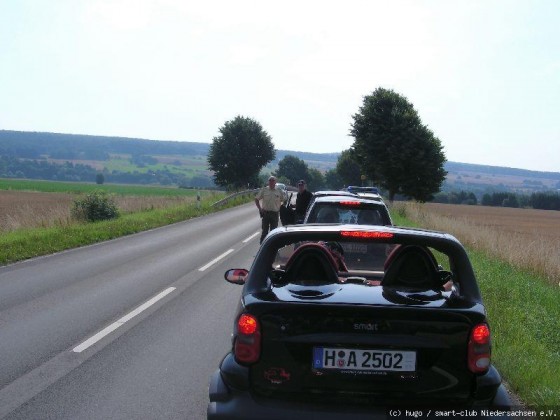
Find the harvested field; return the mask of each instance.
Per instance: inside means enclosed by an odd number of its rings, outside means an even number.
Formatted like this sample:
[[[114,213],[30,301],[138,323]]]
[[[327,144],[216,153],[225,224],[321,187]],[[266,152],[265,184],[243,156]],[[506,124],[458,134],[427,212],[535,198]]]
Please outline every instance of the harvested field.
[[[560,211],[526,209],[482,206],[454,205],[431,203],[425,203],[426,209],[431,212],[450,218],[469,221],[475,224],[502,231],[521,235],[526,237],[530,240],[547,238],[556,239],[560,239]]]
[[[58,193],[23,192],[19,191],[0,191],[0,232],[6,232],[24,228],[59,226],[71,223],[71,210],[73,201],[77,195]]]
[[[74,200],[80,196],[76,194],[32,192],[0,190],[0,232],[7,232],[25,228],[60,226],[65,226],[75,222],[70,215]],[[115,196],[115,201],[120,211],[125,213],[169,207],[196,201],[195,197],[134,196],[133,196]]]
[[[407,203],[399,203],[394,205],[397,212],[401,205],[407,216],[425,228],[439,230],[451,233],[463,243],[488,252],[520,268],[529,269],[547,277],[552,284],[559,284],[560,276],[560,212],[543,210],[441,204],[429,203],[425,204]]]

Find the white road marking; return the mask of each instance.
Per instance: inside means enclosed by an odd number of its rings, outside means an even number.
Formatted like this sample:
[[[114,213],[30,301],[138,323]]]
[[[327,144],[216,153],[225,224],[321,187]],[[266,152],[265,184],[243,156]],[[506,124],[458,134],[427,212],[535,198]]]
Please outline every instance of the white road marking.
[[[225,252],[199,269],[199,271],[204,271],[211,266],[228,255],[229,254],[235,250],[233,249],[229,249],[229,250]]]
[[[256,232],[241,242],[245,243],[249,242],[252,239],[260,234],[260,232],[258,231]]]
[[[151,306],[176,289],[175,287],[169,287],[169,288],[160,293],[149,300],[115,322],[83,342],[74,348],[72,352],[80,353],[99,341],[106,336]]]

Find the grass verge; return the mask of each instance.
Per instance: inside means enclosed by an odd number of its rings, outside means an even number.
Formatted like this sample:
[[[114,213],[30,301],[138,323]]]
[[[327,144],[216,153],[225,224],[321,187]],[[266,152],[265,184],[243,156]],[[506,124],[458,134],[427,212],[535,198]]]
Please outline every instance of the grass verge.
[[[489,256],[483,251],[467,246],[466,248],[477,277],[492,330],[493,346],[493,361],[511,390],[529,407],[559,406],[560,400],[560,318],[558,314],[558,302],[560,302],[560,287],[551,284],[546,277],[516,268],[509,263]],[[397,210],[392,212],[392,217],[395,224],[400,226],[423,227],[409,219]]]
[[[200,206],[195,203],[191,203],[162,209],[157,209],[127,214],[112,220],[90,223],[77,223],[66,226],[44,228],[24,229],[4,234],[0,237],[0,264],[4,265],[10,263],[86,245],[108,240],[201,216],[241,204],[251,199],[237,198],[217,208],[211,205],[226,196],[224,193],[201,199]]]

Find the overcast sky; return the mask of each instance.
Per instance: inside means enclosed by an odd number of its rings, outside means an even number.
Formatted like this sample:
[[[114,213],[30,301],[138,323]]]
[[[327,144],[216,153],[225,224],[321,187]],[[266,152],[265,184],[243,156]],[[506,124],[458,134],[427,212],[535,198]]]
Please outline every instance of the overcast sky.
[[[424,123],[441,139],[448,160],[461,162],[560,172],[560,1],[556,0],[401,0],[275,1],[215,0],[0,0],[0,129],[114,136],[211,143],[225,122],[240,115],[256,119],[271,136],[277,149],[326,153],[347,150],[354,141],[349,135],[353,114],[358,112],[364,97],[380,87],[396,90],[414,105]]]

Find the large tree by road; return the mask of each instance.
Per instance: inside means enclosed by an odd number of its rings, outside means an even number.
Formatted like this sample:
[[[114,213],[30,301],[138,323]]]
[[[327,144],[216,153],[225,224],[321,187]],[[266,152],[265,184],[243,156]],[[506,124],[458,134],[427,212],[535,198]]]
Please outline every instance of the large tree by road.
[[[283,177],[289,180],[289,184],[294,185],[301,179],[308,181],[309,179],[309,170],[307,164],[301,159],[293,155],[286,155],[283,159],[279,161],[278,166],[276,173],[276,177]]]
[[[309,168],[305,161],[293,155],[286,155],[283,159],[279,161],[278,168],[276,175],[287,179],[291,185],[295,185],[301,179],[305,180],[307,184],[307,189],[311,191],[316,191],[324,188],[325,184],[325,180],[323,174],[315,168]]]
[[[351,185],[361,185],[361,180],[362,170],[358,162],[357,162],[351,149],[342,151],[337,161],[336,170],[338,174],[344,185],[348,186]]]
[[[238,116],[232,120],[227,122],[219,130],[221,135],[214,138],[209,150],[208,157],[209,168],[214,172],[214,182],[218,185],[233,188],[238,188],[258,185],[258,176],[261,169],[275,158],[275,151],[271,136],[264,130],[260,124],[253,119],[242,116]]]
[[[358,113],[353,116],[354,121],[351,128],[351,134],[355,139],[353,148],[356,158],[368,177],[388,191],[391,202],[397,193],[421,201],[426,201],[432,198],[434,193],[439,191],[446,174],[443,166],[446,159],[440,141],[428,127],[422,124],[421,120],[413,106],[405,97],[391,90],[380,88],[364,98],[364,102]]]

